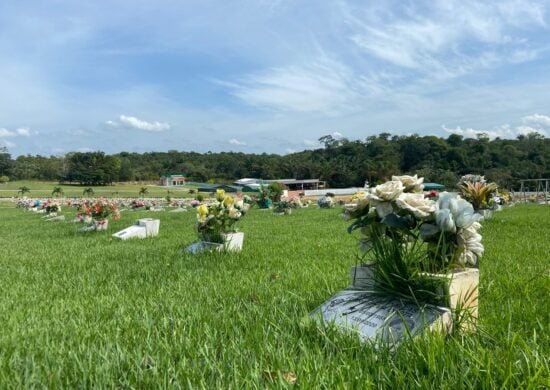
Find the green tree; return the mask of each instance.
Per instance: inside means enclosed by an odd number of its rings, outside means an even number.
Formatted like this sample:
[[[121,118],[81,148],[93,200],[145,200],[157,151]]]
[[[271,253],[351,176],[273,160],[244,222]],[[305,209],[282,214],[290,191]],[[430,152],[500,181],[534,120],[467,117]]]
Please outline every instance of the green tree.
[[[144,197],[148,192],[148,189],[145,187],[141,187],[140,192],[139,190],[139,195],[140,197]]]
[[[52,196],[56,197],[63,196],[64,192],[62,188],[63,187],[57,186],[53,187]]]
[[[9,177],[5,175],[1,175],[3,176],[0,176],[0,184],[4,184],[9,182]]]
[[[21,186],[20,188],[19,186],[19,190],[18,193],[22,195],[20,196],[23,196],[31,191],[29,187],[25,186]]]
[[[83,190],[83,195],[85,196],[92,197],[94,196],[94,192],[93,188],[89,187]]]

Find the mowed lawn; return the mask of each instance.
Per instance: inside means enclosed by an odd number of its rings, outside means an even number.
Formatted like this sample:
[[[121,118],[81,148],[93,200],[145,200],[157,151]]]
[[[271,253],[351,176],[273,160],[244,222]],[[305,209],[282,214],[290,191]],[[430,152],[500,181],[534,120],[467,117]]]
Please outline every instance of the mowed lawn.
[[[277,216],[268,211],[252,210],[239,224],[246,237],[242,254],[181,255],[180,249],[194,240],[195,212],[171,213],[124,212],[120,221],[112,221],[108,232],[78,233],[76,224],[44,222],[39,215],[1,204],[0,217],[0,388],[14,387],[233,388],[290,387],[313,388],[543,388],[549,385],[550,241],[550,206],[520,205],[503,210],[482,225],[486,252],[481,264],[479,332],[452,337],[430,334],[405,343],[393,352],[361,344],[355,336],[317,328],[308,318],[308,313],[348,283],[349,267],[356,263],[357,253],[355,239],[346,232],[347,223],[339,217],[339,210],[302,209],[289,216]],[[153,239],[121,241],[112,240],[109,235],[133,223],[139,217],[161,218],[160,235]],[[66,209],[68,222],[74,211]]]
[[[0,184],[0,198],[8,198],[20,196],[19,192],[21,187],[26,187],[31,191],[24,195],[31,198],[44,197],[50,197],[54,188],[59,187],[62,189],[64,197],[68,198],[73,197],[82,197],[85,189],[92,188],[96,197],[136,197],[141,196],[140,191],[144,186],[148,192],[143,196],[150,197],[165,198],[168,194],[172,197],[185,197],[189,196],[189,189],[196,189],[197,187],[192,185],[188,185],[179,187],[165,187],[159,186],[150,182],[144,182],[141,184],[121,183],[117,183],[110,186],[88,186],[61,184],[54,182],[24,181],[15,181],[4,184]]]

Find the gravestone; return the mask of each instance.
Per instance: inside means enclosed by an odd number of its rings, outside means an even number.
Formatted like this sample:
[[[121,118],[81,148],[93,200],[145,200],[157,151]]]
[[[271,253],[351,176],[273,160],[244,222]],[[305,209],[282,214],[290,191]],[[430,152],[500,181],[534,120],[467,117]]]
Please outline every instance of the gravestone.
[[[312,317],[321,324],[333,324],[337,327],[357,333],[362,341],[368,341],[398,344],[409,336],[414,336],[427,329],[435,330],[448,331],[451,325],[451,318],[450,309],[428,305],[422,306],[393,297],[376,295],[372,293],[349,288],[339,292],[325,302],[311,313]]]
[[[55,215],[57,216],[48,217],[50,218],[45,219],[45,221],[50,222],[63,221],[65,220],[65,216],[63,215],[59,215],[61,216]]]
[[[137,221],[135,225],[129,227],[112,235],[113,237],[118,238],[124,240],[132,238],[141,238],[154,237],[158,235],[160,223],[159,219],[144,218]]]

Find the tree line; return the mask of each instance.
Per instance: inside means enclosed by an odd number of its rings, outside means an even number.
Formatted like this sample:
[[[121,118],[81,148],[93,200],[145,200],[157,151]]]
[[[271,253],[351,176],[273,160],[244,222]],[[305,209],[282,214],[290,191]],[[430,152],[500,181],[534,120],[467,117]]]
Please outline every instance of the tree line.
[[[502,187],[513,189],[519,188],[518,179],[550,178],[550,139],[536,133],[521,135],[514,139],[489,139],[484,133],[475,138],[467,138],[454,134],[446,138],[414,135],[400,136],[383,133],[362,140],[337,139],[329,135],[319,138],[322,147],[286,155],[268,154],[249,154],[233,152],[211,153],[182,152],[174,150],[163,152],[136,153],[124,152],[108,155],[100,151],[83,153],[75,152],[62,156],[25,155],[12,158],[7,148],[0,148],[0,177],[11,180],[43,180],[86,185],[105,185],[115,182],[138,181],[157,181],[160,175],[170,172],[187,174],[188,180],[202,182],[210,181],[226,183],[245,177],[269,179],[285,178],[318,179],[325,181],[331,187],[363,186],[366,180],[373,184],[386,180],[395,174],[417,174],[427,181],[440,183],[453,188],[460,176],[469,173],[484,174],[488,180],[495,181]]]

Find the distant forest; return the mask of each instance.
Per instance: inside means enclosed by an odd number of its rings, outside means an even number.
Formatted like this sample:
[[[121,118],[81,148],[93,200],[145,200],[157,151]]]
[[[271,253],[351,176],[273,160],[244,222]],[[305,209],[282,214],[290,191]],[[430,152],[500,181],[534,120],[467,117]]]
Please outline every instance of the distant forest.
[[[387,179],[394,174],[417,174],[424,177],[426,182],[437,182],[453,188],[461,175],[470,173],[483,174],[490,180],[497,182],[502,188],[519,189],[519,179],[538,178],[550,178],[550,139],[536,133],[521,135],[514,139],[500,139],[490,140],[484,133],[473,139],[454,134],[447,138],[413,135],[399,136],[384,133],[362,140],[336,139],[329,135],[320,138],[321,148],[286,155],[268,154],[250,154],[231,152],[211,153],[180,152],[173,150],[165,152],[136,153],[122,152],[111,156],[101,152],[75,152],[62,156],[19,156],[13,160],[7,148],[0,148],[0,176],[4,180],[42,180],[91,185],[131,181],[157,181],[160,175],[169,172],[187,174],[188,180],[202,182],[210,181],[226,183],[245,177],[268,179],[287,178],[307,179],[319,178],[332,187],[363,186],[367,179],[372,185]]]

